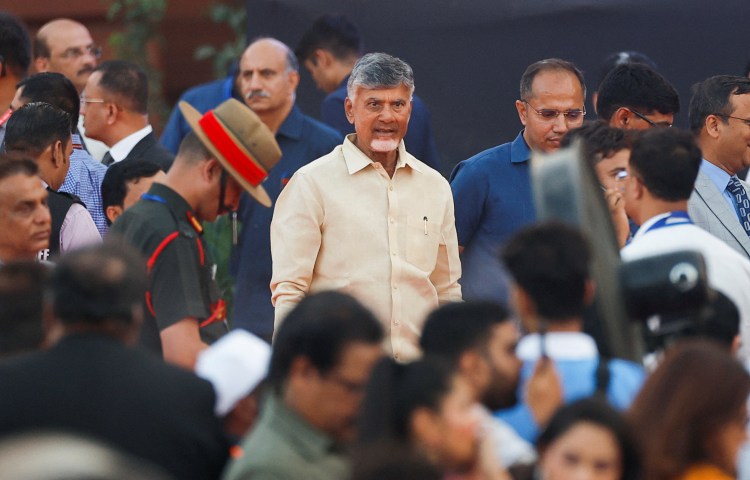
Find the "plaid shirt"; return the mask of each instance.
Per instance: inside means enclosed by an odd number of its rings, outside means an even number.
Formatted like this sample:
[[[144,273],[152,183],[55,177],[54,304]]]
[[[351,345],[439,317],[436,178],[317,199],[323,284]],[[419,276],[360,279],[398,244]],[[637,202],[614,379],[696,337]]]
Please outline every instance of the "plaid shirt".
[[[70,159],[70,167],[60,190],[78,196],[86,206],[100,234],[104,236],[108,228],[102,207],[101,186],[107,167],[93,159],[89,153],[82,148],[79,134],[73,134],[73,149]]]

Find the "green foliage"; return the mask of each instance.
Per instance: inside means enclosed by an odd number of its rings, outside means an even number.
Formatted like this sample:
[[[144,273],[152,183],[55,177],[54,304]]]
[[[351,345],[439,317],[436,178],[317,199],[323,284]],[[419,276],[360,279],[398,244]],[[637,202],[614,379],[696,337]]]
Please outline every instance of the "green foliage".
[[[243,0],[227,0],[227,3],[216,3],[210,7],[209,14],[212,21],[218,24],[227,24],[234,34],[234,39],[220,46],[208,45],[201,45],[195,50],[194,57],[198,60],[213,59],[214,76],[219,79],[226,76],[230,66],[241,54],[246,46],[245,31],[246,12]]]

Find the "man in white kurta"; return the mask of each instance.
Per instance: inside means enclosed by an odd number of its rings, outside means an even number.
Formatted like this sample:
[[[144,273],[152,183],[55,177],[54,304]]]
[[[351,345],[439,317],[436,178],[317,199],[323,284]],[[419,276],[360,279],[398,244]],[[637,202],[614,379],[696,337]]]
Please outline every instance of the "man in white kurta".
[[[461,300],[460,267],[452,197],[449,185],[441,175],[408,153],[402,140],[408,124],[413,86],[412,70],[405,62],[385,54],[368,54],[360,59],[351,76],[345,110],[357,133],[349,135],[341,146],[297,171],[279,196],[271,225],[271,244],[273,267],[271,286],[277,328],[286,315],[307,293],[322,290],[339,290],[353,295],[374,312],[386,328],[385,349],[398,361],[407,361],[419,355],[418,341],[426,314],[441,303]]]

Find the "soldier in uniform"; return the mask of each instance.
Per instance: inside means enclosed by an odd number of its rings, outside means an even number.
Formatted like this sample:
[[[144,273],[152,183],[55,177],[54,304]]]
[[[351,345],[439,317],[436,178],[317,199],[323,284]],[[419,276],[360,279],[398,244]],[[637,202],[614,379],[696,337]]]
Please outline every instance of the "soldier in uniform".
[[[199,352],[227,331],[224,303],[219,297],[215,276],[216,268],[210,259],[202,236],[201,221],[210,221],[237,208],[243,188],[265,207],[272,203],[260,184],[280,158],[281,153],[272,133],[249,108],[233,98],[202,115],[186,102],[180,102],[180,109],[193,130],[182,142],[174,163],[162,183],[154,183],[141,200],[119,217],[112,227],[110,235],[119,235],[142,252],[147,261],[150,285],[146,297],[146,318],[141,331],[141,345],[163,355],[165,360],[192,369]]]

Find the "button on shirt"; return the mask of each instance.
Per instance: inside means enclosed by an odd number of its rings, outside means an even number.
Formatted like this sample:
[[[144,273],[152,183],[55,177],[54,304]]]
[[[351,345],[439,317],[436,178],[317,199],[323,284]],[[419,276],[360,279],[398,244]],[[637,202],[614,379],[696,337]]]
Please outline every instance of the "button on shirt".
[[[277,326],[306,293],[332,289],[351,294],[372,310],[385,326],[386,333],[385,348],[398,360],[408,360],[418,355],[418,340],[426,314],[440,303],[461,300],[460,271],[452,198],[449,185],[441,175],[407,153],[402,142],[394,176],[390,178],[382,165],[370,159],[353,144],[357,136],[353,133],[331,153],[300,169],[279,196],[271,226],[271,247],[273,263],[271,286]]]

